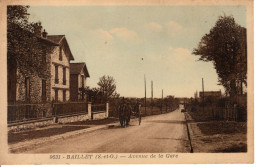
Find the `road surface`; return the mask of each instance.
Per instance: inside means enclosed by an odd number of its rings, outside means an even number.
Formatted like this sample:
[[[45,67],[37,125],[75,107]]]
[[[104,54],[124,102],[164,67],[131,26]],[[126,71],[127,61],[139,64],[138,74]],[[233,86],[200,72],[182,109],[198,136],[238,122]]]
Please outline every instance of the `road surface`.
[[[50,143],[44,145],[27,151],[26,153],[148,153],[185,152],[189,152],[189,144],[186,127],[184,114],[179,111],[181,110],[176,110],[172,112],[160,115],[156,115],[143,118],[140,127],[137,120],[131,120],[129,126],[125,128],[121,128],[119,124],[111,128],[98,130],[93,132],[67,138]]]

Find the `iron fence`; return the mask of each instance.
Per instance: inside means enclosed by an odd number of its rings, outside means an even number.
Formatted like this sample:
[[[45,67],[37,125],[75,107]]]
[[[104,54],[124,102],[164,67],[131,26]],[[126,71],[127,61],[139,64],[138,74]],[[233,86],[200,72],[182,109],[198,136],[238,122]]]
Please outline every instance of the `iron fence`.
[[[87,113],[88,111],[88,107],[86,102],[64,102],[62,103],[53,103],[52,106],[52,114],[53,116],[70,115],[80,113]]]
[[[11,104],[13,105],[8,105],[7,120],[8,123],[13,123],[27,121],[32,120],[39,119],[47,117],[46,111],[47,113],[48,107],[47,108],[46,104]]]
[[[91,112],[98,112],[102,111],[105,112],[106,110],[106,104],[93,104],[95,105],[91,105]]]

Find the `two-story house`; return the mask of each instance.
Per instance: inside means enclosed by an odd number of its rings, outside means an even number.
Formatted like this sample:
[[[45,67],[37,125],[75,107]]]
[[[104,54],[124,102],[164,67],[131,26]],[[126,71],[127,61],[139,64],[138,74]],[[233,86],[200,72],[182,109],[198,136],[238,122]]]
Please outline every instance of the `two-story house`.
[[[86,98],[86,93],[83,91],[85,90],[87,86],[86,85],[86,81],[87,77],[91,77],[90,76],[88,72],[86,64],[83,62],[79,63],[70,63],[70,99],[73,101],[85,100]]]
[[[70,93],[69,89],[70,79],[70,60],[74,60],[67,41],[64,35],[48,35],[46,31],[40,33],[37,37],[42,49],[42,55],[33,55],[32,61],[24,61],[17,59],[15,55],[11,57],[15,57],[9,60],[8,65],[7,81],[8,87],[8,122],[14,122],[21,121],[25,119],[32,119],[42,117],[51,116],[52,113],[51,108],[51,101],[66,101],[70,99]],[[31,55],[24,55],[27,56]]]
[[[70,98],[70,90],[69,92],[70,84],[70,61],[75,59],[74,58],[71,52],[67,41],[65,37],[65,35],[47,35],[47,39],[54,42],[55,43],[59,45],[55,47],[54,46],[53,52],[51,56],[51,97],[52,101],[68,101]]]

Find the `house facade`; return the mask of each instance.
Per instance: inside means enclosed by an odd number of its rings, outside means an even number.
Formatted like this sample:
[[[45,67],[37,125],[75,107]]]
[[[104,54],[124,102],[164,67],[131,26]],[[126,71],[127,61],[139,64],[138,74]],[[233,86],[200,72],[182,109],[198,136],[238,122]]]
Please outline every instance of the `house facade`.
[[[7,79],[8,89],[8,122],[14,122],[21,121],[25,119],[29,119],[43,117],[47,117],[52,115],[51,105],[53,101],[68,101],[70,98],[69,83],[70,85],[70,60],[74,60],[74,59],[66,39],[64,35],[52,35],[48,36],[44,30],[37,38],[42,49],[42,55],[33,55],[31,59],[33,61],[23,61],[15,59],[9,60],[8,65]]]
[[[59,46],[55,46],[51,55],[51,65],[50,63],[51,68],[51,72],[50,85],[51,89],[50,96],[52,101],[59,102],[64,102],[69,100],[70,98],[70,61],[75,59],[74,58],[71,52],[67,41],[65,37],[65,35],[49,35],[48,34],[47,39],[54,42]]]
[[[87,67],[85,63],[70,63],[70,99],[73,101],[81,101],[86,99],[87,98],[85,93],[84,92],[87,86],[86,82],[88,77],[90,77],[88,72]]]

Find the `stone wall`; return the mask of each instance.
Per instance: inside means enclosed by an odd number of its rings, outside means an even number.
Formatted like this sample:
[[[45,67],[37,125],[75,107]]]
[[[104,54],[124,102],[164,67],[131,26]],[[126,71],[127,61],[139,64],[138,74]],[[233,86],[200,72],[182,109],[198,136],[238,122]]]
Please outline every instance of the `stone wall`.
[[[42,127],[47,126],[53,124],[53,119],[51,118],[47,118],[49,119],[44,119],[35,121],[25,122],[27,123],[13,124],[9,124],[8,127],[8,131],[14,131],[26,129],[32,129],[38,127]]]
[[[95,120],[107,118],[106,113],[107,112],[95,112],[97,113],[93,113],[93,120]]]
[[[50,81],[51,69],[50,71],[51,55],[47,54],[45,58],[45,62],[41,62],[41,65],[37,68],[42,69],[38,72],[30,66],[21,66],[17,65],[16,72],[16,102],[21,103],[42,103],[49,102],[51,101],[50,94],[51,93],[50,86]],[[30,100],[29,102],[25,100],[26,94],[26,85],[25,81],[28,77],[30,81]],[[46,101],[42,101],[42,80],[46,80]],[[43,59],[40,60],[43,61]]]
[[[36,113],[37,116],[42,117],[41,115],[46,116],[51,115],[50,104],[51,99],[50,96],[50,90],[51,92],[50,85],[50,55],[45,55],[46,57],[46,62],[42,62],[40,66],[41,72],[39,73],[30,66],[19,66],[19,64],[16,68],[15,83],[15,88],[14,86],[16,96],[15,100],[10,104],[30,104],[34,105],[33,108],[32,112]],[[43,99],[42,92],[42,83],[44,79],[46,82],[46,99]],[[26,78],[30,79],[29,80],[29,100],[27,99],[26,101]]]
[[[58,117],[57,120],[58,123],[67,123],[71,122],[84,121],[89,119],[88,114],[87,112],[86,114],[82,114],[71,116]]]

